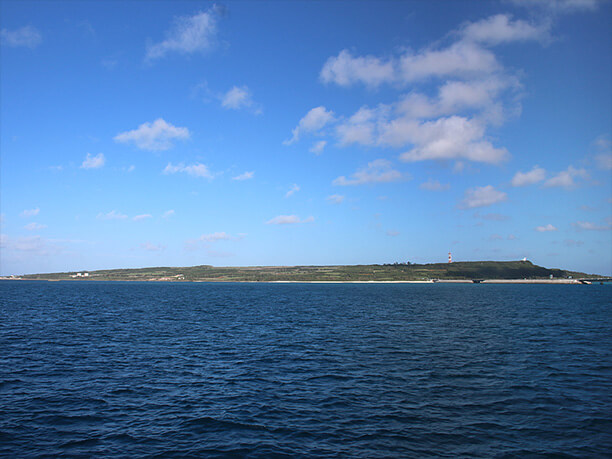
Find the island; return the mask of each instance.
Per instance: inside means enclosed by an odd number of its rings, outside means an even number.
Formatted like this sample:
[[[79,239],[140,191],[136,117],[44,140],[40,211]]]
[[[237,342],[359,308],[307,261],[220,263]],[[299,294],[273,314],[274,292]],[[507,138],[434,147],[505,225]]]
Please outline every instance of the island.
[[[541,267],[526,260],[519,261],[478,261],[443,263],[415,264],[410,262],[366,265],[308,266],[217,267],[209,265],[186,267],[159,267],[33,274],[18,276],[10,276],[10,279],[59,281],[63,280],[84,281],[136,281],[167,282],[361,282],[426,282],[430,283],[443,282],[494,283],[551,283],[584,284],[596,282],[608,282],[611,278],[579,272]]]

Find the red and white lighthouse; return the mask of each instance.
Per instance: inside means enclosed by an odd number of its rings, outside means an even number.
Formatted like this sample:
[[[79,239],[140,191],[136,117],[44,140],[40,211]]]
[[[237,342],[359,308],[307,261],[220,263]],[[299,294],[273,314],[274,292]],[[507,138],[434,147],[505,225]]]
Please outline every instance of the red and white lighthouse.
[[[452,256],[450,251],[448,254],[448,262],[449,264],[452,263]]]

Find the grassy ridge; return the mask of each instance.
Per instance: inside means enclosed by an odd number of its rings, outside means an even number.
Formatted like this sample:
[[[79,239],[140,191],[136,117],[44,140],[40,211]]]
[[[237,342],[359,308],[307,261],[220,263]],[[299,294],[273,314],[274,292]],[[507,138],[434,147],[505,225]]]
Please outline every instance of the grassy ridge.
[[[464,262],[425,264],[345,265],[347,266],[302,266],[280,267],[215,267],[207,265],[188,267],[160,267],[133,269],[121,269],[90,271],[88,277],[79,279],[129,281],[243,281],[247,282],[294,281],[408,281],[438,279],[444,280],[485,279],[539,279],[552,277],[557,278],[575,278],[598,277],[594,275],[558,269],[550,269],[535,265],[528,261],[511,261],[507,262],[487,261]],[[28,279],[61,280],[74,278],[76,272],[27,275],[21,278]]]

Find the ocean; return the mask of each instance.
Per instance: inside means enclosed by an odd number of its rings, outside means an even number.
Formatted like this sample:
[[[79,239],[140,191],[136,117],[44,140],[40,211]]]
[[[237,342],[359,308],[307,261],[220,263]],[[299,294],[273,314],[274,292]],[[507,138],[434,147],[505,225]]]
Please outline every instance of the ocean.
[[[53,457],[417,457],[610,457],[612,450],[612,285],[294,284],[62,282],[1,281],[0,286],[0,456],[14,458]]]

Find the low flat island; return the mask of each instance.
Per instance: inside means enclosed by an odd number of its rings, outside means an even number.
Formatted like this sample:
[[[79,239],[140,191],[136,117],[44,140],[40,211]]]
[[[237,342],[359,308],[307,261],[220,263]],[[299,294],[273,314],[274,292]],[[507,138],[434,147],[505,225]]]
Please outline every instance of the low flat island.
[[[187,267],[159,267],[34,274],[10,277],[10,279],[59,281],[60,280],[133,281],[194,282],[338,282],[375,283],[419,282],[516,283],[553,283],[576,284],[605,281],[611,280],[602,276],[559,269],[551,269],[535,265],[529,261],[473,261],[469,262],[438,263],[424,264],[402,263],[367,265],[240,267],[217,267],[206,265]]]

